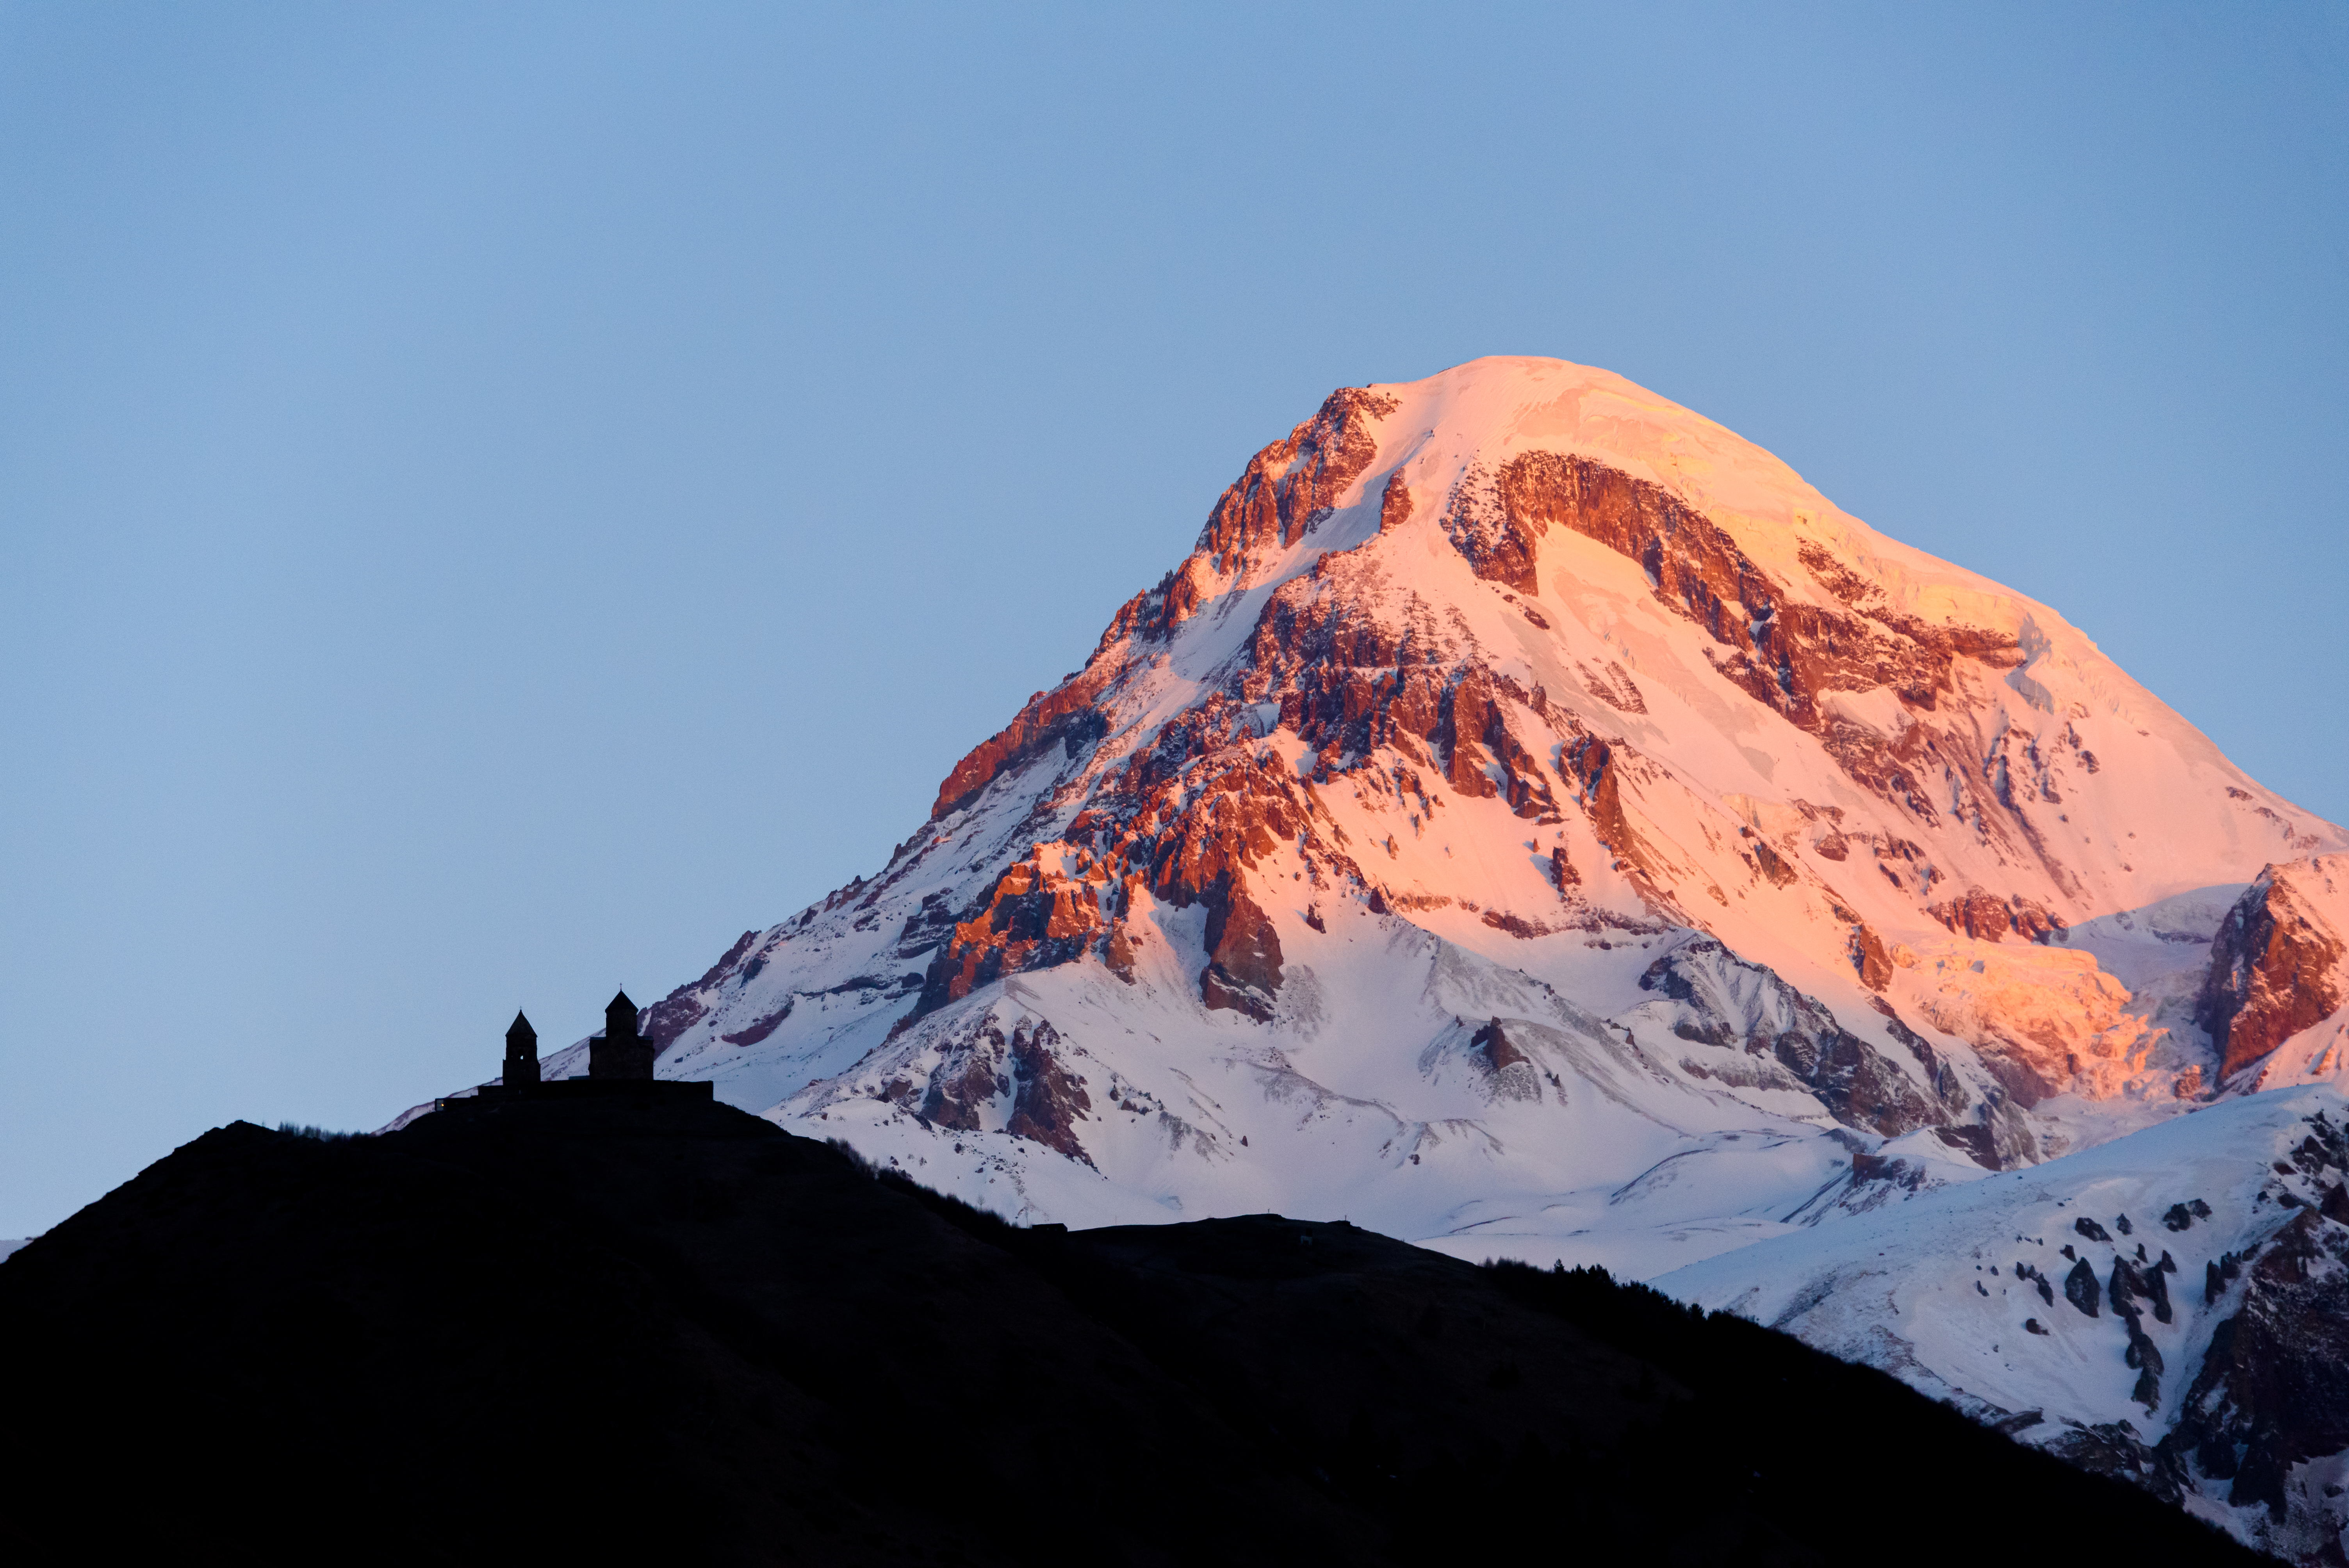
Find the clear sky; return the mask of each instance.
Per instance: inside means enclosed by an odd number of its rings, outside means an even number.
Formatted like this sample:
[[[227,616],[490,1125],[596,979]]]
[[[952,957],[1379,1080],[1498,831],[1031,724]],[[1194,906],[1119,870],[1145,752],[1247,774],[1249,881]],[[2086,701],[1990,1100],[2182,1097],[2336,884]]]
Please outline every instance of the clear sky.
[[[2262,781],[2335,820],[2349,819],[2342,604],[2349,599],[2349,6],[1374,6],[97,5],[8,0],[0,40],[0,1237],[37,1232],[208,1127],[236,1118],[363,1127],[492,1072],[517,1006],[552,1046],[586,1033],[616,985],[647,1004],[761,927],[886,860],[957,757],[1085,656],[1117,604],[1180,560],[1222,485],[1339,385],[1414,378],[1485,353],[1553,355],[1618,370],[1767,446],[1854,514],[2054,605]]]

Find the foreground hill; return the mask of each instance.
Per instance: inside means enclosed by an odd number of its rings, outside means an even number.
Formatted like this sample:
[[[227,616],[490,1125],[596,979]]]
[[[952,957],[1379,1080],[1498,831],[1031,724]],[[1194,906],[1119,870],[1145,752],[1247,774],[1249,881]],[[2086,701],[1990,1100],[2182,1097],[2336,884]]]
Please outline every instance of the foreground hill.
[[[1979,1562],[1987,1551],[2046,1561],[2250,1562],[2239,1547],[2140,1492],[2021,1448],[1886,1378],[1732,1317],[1705,1318],[1599,1275],[1477,1268],[1344,1225],[1258,1217],[1066,1234],[1016,1230],[722,1105],[478,1101],[379,1138],[325,1141],[236,1124],[195,1141],[0,1264],[0,1343],[7,1346],[7,1420],[0,1425],[0,1539],[13,1562],[80,1561],[139,1552],[208,1560],[546,1561],[566,1552],[688,1562],[1185,1563],[1413,1562],[1506,1549],[1593,1562]]]

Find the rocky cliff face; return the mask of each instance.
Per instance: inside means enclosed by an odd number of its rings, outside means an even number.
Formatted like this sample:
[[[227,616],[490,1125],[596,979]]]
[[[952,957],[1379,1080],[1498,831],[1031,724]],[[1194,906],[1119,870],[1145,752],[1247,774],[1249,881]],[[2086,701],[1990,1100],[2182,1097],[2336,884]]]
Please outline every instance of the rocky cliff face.
[[[2284,1065],[2270,1060],[2280,1047],[2328,1021],[2349,998],[2349,967],[2344,967],[2343,934],[2349,924],[2349,867],[2337,857],[2313,857],[2306,861],[2267,866],[2222,922],[2216,934],[2197,1019],[2210,1035],[2222,1077],[2230,1078],[2256,1063],[2270,1068]],[[2334,1040],[2325,1038],[2319,1050],[2333,1049]]]
[[[2220,911],[2261,870],[2349,847],[2341,831],[2261,789],[2051,610],[1887,538],[1840,511],[1768,453],[1617,377],[1551,360],[1481,360],[1419,383],[1345,389],[1245,465],[1180,564],[1115,613],[1089,659],[949,770],[928,819],[877,873],[735,946],[649,1014],[666,1074],[716,1078],[726,1099],[914,1165],[926,1181],[998,1208],[1081,1222],[1267,1209],[1343,1213],[1461,1251],[1555,1256],[1561,1236],[1645,1268],[1869,1202],[1840,1189],[1863,1156],[1884,1181],[2025,1164],[2195,1101],[2242,1052],[2292,1035],[2325,999],[2322,944],[2251,922],[2217,944],[2232,980],[2199,1005]]]

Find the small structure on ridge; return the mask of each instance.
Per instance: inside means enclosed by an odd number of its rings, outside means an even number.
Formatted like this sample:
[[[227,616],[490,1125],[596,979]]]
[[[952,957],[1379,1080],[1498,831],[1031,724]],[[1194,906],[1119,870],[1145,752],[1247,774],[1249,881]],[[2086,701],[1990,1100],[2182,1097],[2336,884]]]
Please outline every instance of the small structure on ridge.
[[[506,1033],[502,1083],[507,1088],[517,1090],[536,1087],[542,1079],[536,1047],[537,1036],[523,1011],[519,1011]]]
[[[537,1032],[520,1010],[507,1031],[502,1081],[482,1086],[470,1094],[435,1101],[440,1109],[472,1105],[485,1110],[520,1098],[567,1100],[585,1098],[657,1099],[664,1103],[679,1099],[714,1099],[714,1085],[707,1079],[665,1080],[655,1077],[656,1042],[640,1032],[638,1008],[622,989],[606,1006],[605,1028],[587,1038],[587,1071],[584,1077],[545,1078],[537,1054]]]
[[[605,1007],[605,1030],[589,1039],[589,1078],[596,1080],[653,1080],[654,1044],[638,1034],[638,1008],[622,989]]]

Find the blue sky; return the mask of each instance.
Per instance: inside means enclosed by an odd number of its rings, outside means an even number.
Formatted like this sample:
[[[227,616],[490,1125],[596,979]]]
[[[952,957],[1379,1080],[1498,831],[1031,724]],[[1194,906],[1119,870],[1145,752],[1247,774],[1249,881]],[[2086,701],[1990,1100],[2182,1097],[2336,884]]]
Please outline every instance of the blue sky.
[[[957,758],[1085,655],[1116,605],[1181,558],[1220,487],[1336,386],[1416,377],[1484,353],[1549,354],[1619,370],[1772,449],[1854,514],[2054,604],[2262,781],[2336,820],[2349,818],[2341,690],[2349,364],[2349,11],[2339,6],[1473,7],[88,6],[0,5],[0,1236],[40,1230],[204,1129],[237,1117],[361,1127],[492,1071],[516,1006],[554,1042],[584,1035],[617,984],[648,1003],[761,927],[886,859]]]

